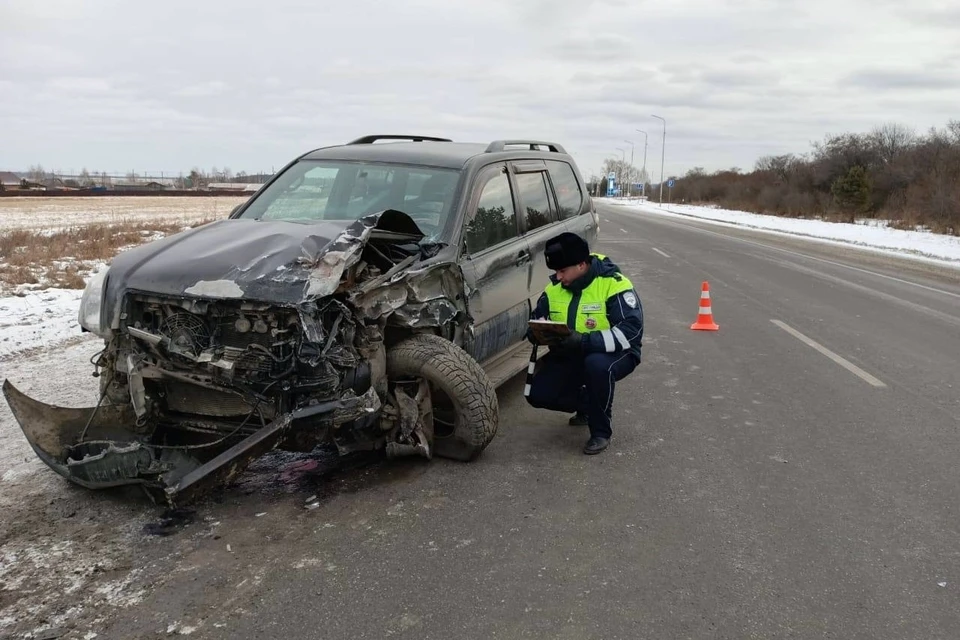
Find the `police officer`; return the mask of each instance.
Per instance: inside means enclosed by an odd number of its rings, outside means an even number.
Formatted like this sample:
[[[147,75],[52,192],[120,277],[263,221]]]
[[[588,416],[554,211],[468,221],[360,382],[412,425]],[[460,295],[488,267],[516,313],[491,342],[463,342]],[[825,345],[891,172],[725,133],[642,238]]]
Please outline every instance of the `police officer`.
[[[567,336],[558,336],[548,341],[549,353],[543,357],[540,368],[534,376],[527,400],[534,407],[576,414],[568,421],[572,425],[589,425],[590,437],[583,450],[587,455],[597,454],[607,448],[612,434],[611,419],[615,383],[631,373],[640,361],[643,321],[642,305],[632,283],[608,257],[591,253],[585,240],[572,233],[563,233],[547,241],[545,251],[547,267],[555,272],[538,301],[533,318],[565,322],[572,332]],[[532,334],[528,332],[528,338],[533,342]]]

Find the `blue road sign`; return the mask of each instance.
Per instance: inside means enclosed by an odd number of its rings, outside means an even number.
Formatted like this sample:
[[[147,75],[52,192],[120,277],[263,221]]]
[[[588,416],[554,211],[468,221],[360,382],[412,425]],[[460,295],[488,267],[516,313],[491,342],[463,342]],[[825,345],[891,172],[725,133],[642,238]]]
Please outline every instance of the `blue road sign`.
[[[674,179],[669,179],[667,183],[668,188],[672,188],[675,184],[675,183]]]

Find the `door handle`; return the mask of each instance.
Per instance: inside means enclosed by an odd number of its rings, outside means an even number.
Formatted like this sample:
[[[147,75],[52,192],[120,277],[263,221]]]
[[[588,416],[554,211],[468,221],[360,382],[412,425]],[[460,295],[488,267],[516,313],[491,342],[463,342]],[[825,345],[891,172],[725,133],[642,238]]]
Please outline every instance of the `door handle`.
[[[522,266],[530,262],[531,262],[531,254],[527,251],[525,251],[520,253],[517,257],[516,264],[518,266]]]

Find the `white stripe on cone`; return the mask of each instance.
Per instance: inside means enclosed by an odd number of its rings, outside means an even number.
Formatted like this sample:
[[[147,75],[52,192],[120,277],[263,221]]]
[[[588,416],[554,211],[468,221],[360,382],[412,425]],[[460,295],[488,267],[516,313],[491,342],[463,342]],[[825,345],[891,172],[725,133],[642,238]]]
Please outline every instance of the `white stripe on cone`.
[[[700,308],[699,306],[699,313],[703,315],[709,314],[713,314],[712,313],[710,306],[706,307],[701,306]]]

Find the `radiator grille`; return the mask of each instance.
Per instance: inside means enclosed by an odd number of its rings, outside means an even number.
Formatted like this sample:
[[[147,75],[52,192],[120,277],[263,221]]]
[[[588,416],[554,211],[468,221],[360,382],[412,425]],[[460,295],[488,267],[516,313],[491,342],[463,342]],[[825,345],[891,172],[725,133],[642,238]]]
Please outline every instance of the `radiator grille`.
[[[220,417],[245,416],[253,410],[253,406],[237,395],[218,391],[180,382],[170,381],[165,384],[167,406],[170,410],[182,413]],[[261,404],[260,408],[266,414],[265,407]]]

